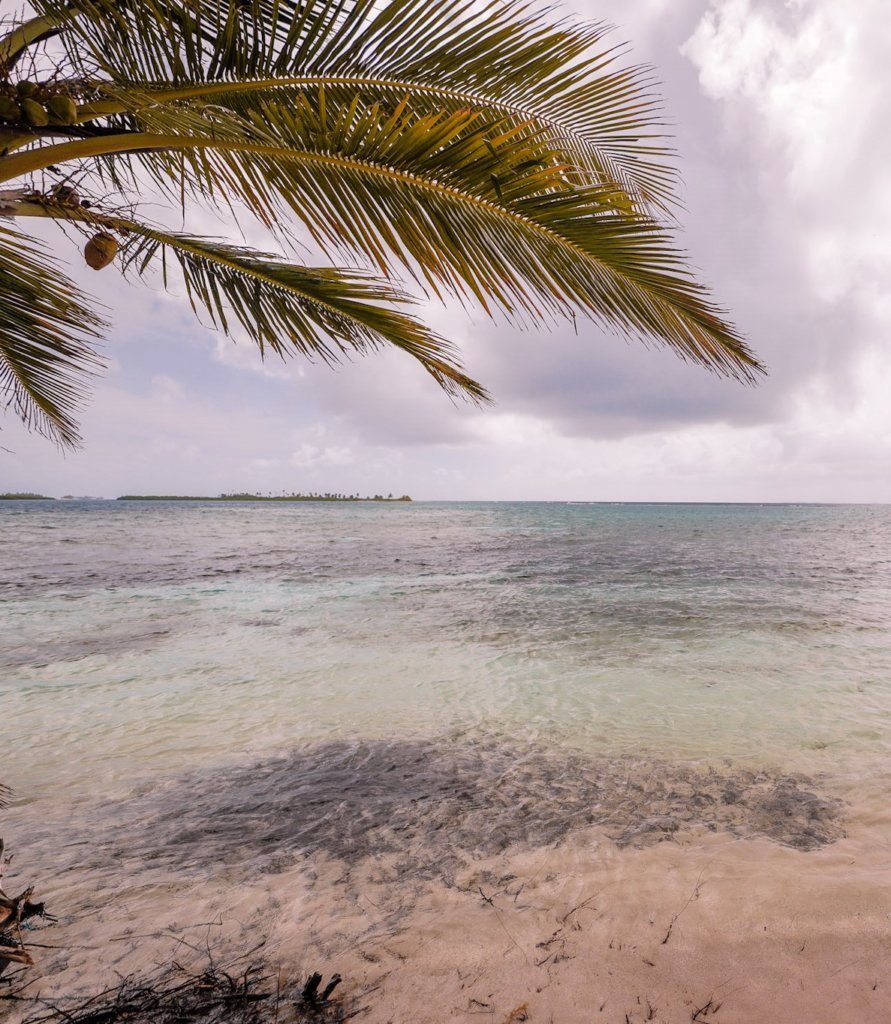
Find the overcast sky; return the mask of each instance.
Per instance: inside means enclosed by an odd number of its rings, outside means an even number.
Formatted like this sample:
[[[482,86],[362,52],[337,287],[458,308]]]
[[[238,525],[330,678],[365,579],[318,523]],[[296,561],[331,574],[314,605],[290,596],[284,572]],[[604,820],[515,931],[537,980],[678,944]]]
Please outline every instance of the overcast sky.
[[[337,371],[314,365],[261,363],[250,350],[198,326],[182,297],[127,284],[115,272],[82,270],[77,249],[65,250],[75,277],[113,309],[114,327],[105,350],[110,365],[83,417],[84,450],[63,456],[47,441],[26,435],[9,414],[1,421],[0,490],[36,490],[47,494],[218,493],[222,490],[392,492],[433,499],[891,501],[891,187],[891,136],[886,127],[891,78],[886,10],[878,0],[566,0],[566,10],[617,24],[613,39],[632,43],[632,58],[657,67],[684,180],[683,240],[696,267],[771,371],[757,389],[722,380],[671,355],[618,339],[580,321],[579,330],[521,333],[453,309],[430,308],[427,319],[462,346],[466,367],[492,391],[498,405],[485,411],[451,404],[426,374],[399,354],[375,354]]]

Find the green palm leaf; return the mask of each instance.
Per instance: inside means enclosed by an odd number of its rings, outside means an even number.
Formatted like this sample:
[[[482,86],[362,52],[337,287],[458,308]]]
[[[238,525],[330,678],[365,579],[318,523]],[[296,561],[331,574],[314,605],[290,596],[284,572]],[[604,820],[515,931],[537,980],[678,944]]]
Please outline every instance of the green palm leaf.
[[[84,76],[95,76],[96,68],[114,84],[141,83],[159,93],[178,85],[186,99],[198,95],[243,111],[253,103],[252,92],[285,87],[295,75],[299,88],[325,88],[392,105],[409,95],[419,113],[470,106],[496,120],[533,121],[568,153],[573,162],[595,174],[599,182],[618,182],[646,203],[671,203],[677,174],[664,160],[667,153],[658,102],[649,91],[652,78],[649,68],[619,66],[617,48],[603,48],[606,25],[549,20],[550,10],[532,8],[526,0],[491,0],[487,3],[456,3],[452,0],[391,0],[387,3],[333,0],[256,0],[252,3],[186,4],[108,0],[41,0],[36,7],[68,25],[69,56]]]
[[[35,242],[16,232],[0,226],[0,393],[27,426],[67,447],[76,447],[80,440],[74,416],[86,395],[88,381],[101,364],[93,345],[106,325],[76,287],[47,257],[46,253]]]
[[[285,263],[271,255],[204,238],[166,232],[130,221],[116,222],[135,238],[126,247],[126,266],[142,272],[160,259],[167,279],[167,255],[172,255],[180,266],[193,309],[208,313],[214,325],[231,335],[233,318],[256,340],[263,353],[267,348],[284,358],[291,351],[335,365],[352,352],[361,354],[390,345],[414,357],[448,393],[480,402],[489,400],[483,388],[464,373],[454,359],[453,347],[414,318],[392,307],[412,300],[389,284],[361,271],[326,267],[310,268]]]
[[[289,108],[269,104],[251,125],[231,116],[190,118],[188,132],[167,134],[163,128],[176,127],[176,112],[164,108],[139,115],[158,131],[58,144],[36,153],[0,157],[0,180],[35,164],[49,165],[75,156],[150,153],[156,175],[172,174],[185,157],[191,183],[212,198],[237,197],[261,216],[286,204],[329,253],[358,253],[370,259],[386,274],[394,257],[404,271],[420,275],[435,292],[442,287],[465,292],[510,314],[587,315],[605,325],[674,347],[679,353],[728,374],[750,380],[758,362],[688,271],[671,235],[652,219],[623,209],[624,196],[616,188],[582,184],[532,128],[474,129],[475,112],[417,116],[404,104],[393,113],[354,102],[331,110],[322,92]]]
[[[39,215],[126,232],[124,261],[130,269],[177,262],[195,308],[227,332],[238,322],[265,351],[297,352],[331,361],[381,345],[395,345],[418,359],[445,389],[481,400],[485,393],[459,366],[449,345],[403,311],[406,295],[389,282],[407,277],[432,295],[456,294],[519,322],[580,314],[621,333],[671,347],[682,356],[745,381],[763,371],[749,348],[689,269],[667,221],[675,183],[646,69],[623,66],[618,51],[604,47],[605,26],[554,18],[553,9],[514,0],[33,0],[38,17],[0,38],[0,91],[13,98],[15,62],[54,33],[65,71],[52,78],[77,111],[39,127],[3,115],[0,179],[25,188],[25,201],[11,201],[12,216]],[[260,220],[288,247],[296,217],[331,264],[366,263],[378,272],[307,267],[222,242],[145,226],[128,211],[149,181],[181,213],[205,205]],[[54,353],[50,337],[15,379],[13,405],[32,419],[42,407],[56,430],[66,403],[35,405],[41,387],[22,384],[70,372],[77,359],[64,330]],[[43,174],[59,171],[92,206],[45,188]],[[21,311],[23,284],[9,280],[5,302]],[[118,209],[96,196],[121,193]]]

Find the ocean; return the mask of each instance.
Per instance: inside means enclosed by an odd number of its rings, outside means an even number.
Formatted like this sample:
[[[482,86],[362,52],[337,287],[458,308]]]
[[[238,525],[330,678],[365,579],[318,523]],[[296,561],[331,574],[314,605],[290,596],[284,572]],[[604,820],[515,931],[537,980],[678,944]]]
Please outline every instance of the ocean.
[[[62,922],[40,933],[66,952],[47,951],[38,969],[43,992],[87,988],[106,970],[140,970],[201,925],[229,947],[259,934],[295,976],[318,960],[338,967],[366,1020],[443,1020],[483,1002],[500,1024],[514,999],[564,1022],[587,1020],[602,997],[621,1019],[681,1020],[693,1002],[729,976],[720,1021],[751,1020],[772,1004],[773,1020],[831,1020],[825,984],[862,1020],[885,1020],[876,979],[888,962],[891,749],[891,508],[883,506],[540,503],[267,503],[0,501],[0,778],[15,794],[0,823],[18,878],[34,881]],[[544,932],[589,891],[623,893],[579,921],[554,960]],[[640,970],[661,999],[663,1017],[645,1017]],[[808,977],[785,1017],[768,999],[790,998],[784,977]],[[670,916],[690,897],[684,923],[662,944]],[[738,965],[748,957],[753,967],[740,987]],[[636,961],[615,951],[620,934]],[[134,929],[152,940],[125,942]]]

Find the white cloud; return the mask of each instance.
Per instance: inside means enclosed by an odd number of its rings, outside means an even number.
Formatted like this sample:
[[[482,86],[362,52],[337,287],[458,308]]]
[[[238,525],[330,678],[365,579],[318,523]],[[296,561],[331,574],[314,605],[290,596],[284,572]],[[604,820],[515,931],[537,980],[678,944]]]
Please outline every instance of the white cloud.
[[[861,0],[856,5],[825,0],[805,0],[781,6],[755,0],[723,0],[704,15],[682,50],[697,67],[704,92],[724,104],[725,123],[739,148],[749,148],[765,202],[774,207],[793,205],[800,213],[801,234],[793,240],[806,261],[821,298],[834,302],[852,289],[869,291],[880,267],[884,281],[891,264],[891,206],[887,186],[887,168],[891,159],[891,139],[884,129],[891,81],[886,48],[876,43],[888,12],[878,0]]]
[[[879,4],[863,0],[856,7],[818,0],[782,5],[755,0],[723,0],[706,13],[682,50],[698,67],[703,90],[714,99],[748,102],[758,117],[757,129],[761,146],[782,146],[785,184],[797,194],[812,195],[825,184],[849,185],[848,171],[858,159],[874,121],[875,108],[883,97],[863,59],[868,50],[865,34],[874,32],[880,13]]]
[[[152,377],[149,393],[151,400],[161,405],[168,406],[181,403],[185,395],[185,390],[182,383],[167,375],[159,374]]]
[[[353,464],[356,460],[356,456],[350,448],[336,445],[320,445],[304,440],[292,453],[289,461],[292,466],[300,468],[310,468],[344,466]],[[322,433],[317,430],[315,434]]]
[[[213,337],[213,358],[223,365],[256,374],[264,378],[283,381],[303,376],[303,367],[292,361],[285,361],[274,353],[268,353],[265,357],[254,343],[247,339],[242,331],[237,331],[238,336],[234,339],[221,333],[215,333]]]

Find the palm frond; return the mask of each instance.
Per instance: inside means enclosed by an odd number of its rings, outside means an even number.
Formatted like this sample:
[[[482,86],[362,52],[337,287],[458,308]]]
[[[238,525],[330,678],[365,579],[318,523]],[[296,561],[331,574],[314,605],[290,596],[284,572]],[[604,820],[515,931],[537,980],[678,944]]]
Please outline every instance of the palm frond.
[[[59,31],[55,17],[37,17],[29,19],[0,35],[0,67],[7,73],[13,69],[28,49],[38,43],[57,35]]]
[[[205,311],[216,326],[231,335],[233,323],[238,321],[265,354],[267,348],[283,358],[294,352],[335,365],[351,353],[361,354],[387,346],[394,347],[415,358],[448,394],[481,403],[489,400],[484,389],[464,373],[454,357],[454,347],[413,317],[391,307],[412,301],[388,283],[361,271],[328,267],[310,268],[286,263],[273,256],[210,239],[163,231],[131,221],[116,221],[133,236],[126,249],[125,266],[141,273],[160,260],[166,281],[170,254],[178,261],[193,309],[198,313]]]
[[[362,95],[365,102],[395,103],[410,95],[418,112],[451,111],[467,105],[497,120],[534,121],[579,167],[587,169],[602,184],[613,182],[634,193],[642,203],[665,207],[673,202],[677,177],[667,155],[659,103],[652,91],[652,72],[644,66],[622,67],[620,48],[603,46],[606,25],[576,22],[568,17],[551,22],[553,10],[520,0],[490,0],[484,4],[446,0],[255,0],[240,4],[220,2],[188,5],[164,0],[40,0],[36,5],[44,14],[65,20],[70,59],[87,75],[107,76],[112,84],[138,84],[163,90],[205,84],[232,85],[232,91],[213,91],[214,101],[244,110],[252,89],[286,88],[294,77],[296,85]]]
[[[9,62],[53,32],[65,53],[66,78],[57,84],[76,105],[76,122],[33,127],[18,119],[0,161],[0,182],[15,182],[28,192],[17,215],[55,216],[128,230],[125,261],[131,269],[178,264],[194,307],[227,332],[239,323],[265,351],[301,353],[330,361],[385,344],[413,354],[447,390],[482,400],[485,392],[458,367],[451,347],[402,310],[406,296],[382,280],[408,276],[435,295],[458,294],[516,322],[581,314],[606,327],[659,344],[725,374],[750,382],[763,368],[691,271],[666,221],[673,201],[675,180],[648,69],[624,66],[622,52],[605,44],[605,25],[578,23],[533,0],[32,0],[39,19],[0,39]],[[226,243],[158,229],[75,200],[58,203],[39,175],[57,165],[80,187],[138,196],[147,179],[184,212],[198,203],[253,215],[286,244],[295,216],[333,264],[364,261],[379,272],[305,267]],[[33,357],[3,378],[19,412],[47,430],[59,430],[65,402],[53,404],[47,377],[28,392],[28,366],[39,376],[50,364]],[[70,387],[77,351],[44,345],[62,364],[63,387]],[[9,282],[4,301],[22,315],[22,283]],[[80,345],[100,326],[82,317]],[[14,323],[13,363],[26,336]],[[37,299],[49,301],[39,273],[32,281]],[[8,67],[0,70],[8,94],[14,85]],[[83,310],[81,296],[71,292],[71,309]],[[57,303],[51,327],[65,323]]]
[[[85,396],[89,379],[101,365],[94,345],[105,326],[104,320],[87,304],[87,299],[77,288],[48,258],[44,250],[35,242],[0,225],[0,395],[28,427],[66,447],[77,447],[80,440],[75,419],[76,412]]]
[[[749,381],[760,368],[745,344],[690,273],[672,235],[651,218],[635,213],[616,188],[576,183],[574,173],[532,128],[474,129],[475,112],[418,116],[404,104],[391,113],[357,101],[330,109],[321,90],[314,104],[307,94],[292,108],[268,104],[249,126],[232,116],[192,119],[183,135],[152,132],[54,145],[34,154],[0,157],[0,181],[17,169],[59,162],[73,156],[154,153],[148,160],[158,176],[170,175],[185,157],[191,183],[212,198],[236,197],[262,216],[286,205],[329,253],[360,253],[388,274],[393,259],[437,290],[440,286],[471,294],[482,303],[510,314],[586,315],[622,332],[672,346],[679,354]],[[175,112],[163,108],[141,114],[160,129],[174,127]]]

